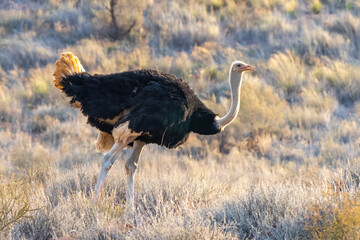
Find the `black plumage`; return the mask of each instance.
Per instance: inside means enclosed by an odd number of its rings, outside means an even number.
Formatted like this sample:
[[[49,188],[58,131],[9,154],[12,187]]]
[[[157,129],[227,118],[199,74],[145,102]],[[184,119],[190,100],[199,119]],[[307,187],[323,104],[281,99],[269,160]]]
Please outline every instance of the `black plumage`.
[[[165,146],[169,148],[173,148],[185,142],[190,132],[208,135],[215,134],[221,131],[220,127],[215,120],[216,114],[207,108],[198,98],[190,88],[188,84],[182,80],[177,78],[172,75],[153,70],[135,70],[125,72],[107,75],[91,75],[85,72],[81,73],[77,73],[63,77],[60,83],[65,94],[70,97],[72,103],[77,102],[81,103],[81,109],[83,114],[88,117],[88,123],[102,131],[111,134],[113,129],[126,122],[129,122],[129,128],[136,133],[142,133],[135,139],[148,143],[154,143]]]

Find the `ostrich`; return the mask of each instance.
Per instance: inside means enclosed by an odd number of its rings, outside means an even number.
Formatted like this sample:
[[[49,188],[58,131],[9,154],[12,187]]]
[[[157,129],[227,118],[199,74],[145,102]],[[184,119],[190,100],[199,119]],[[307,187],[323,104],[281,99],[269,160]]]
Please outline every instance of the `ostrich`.
[[[133,148],[132,152],[125,165],[127,178],[126,199],[126,207],[133,215],[135,210],[134,203],[134,176],[143,147],[147,144],[154,143],[170,148],[174,148],[184,143],[191,132],[206,135],[216,134],[224,130],[236,117],[239,111],[240,103],[240,91],[243,72],[256,70],[253,66],[240,61],[233,62],[229,72],[229,81],[231,92],[231,108],[224,117],[220,118],[203,104],[194,93],[186,82],[171,75],[153,70],[136,70],[106,75],[95,74],[91,75],[85,71],[78,58],[69,52],[62,54],[56,64],[56,69],[54,73],[54,85],[71,98],[70,103],[74,108],[80,108],[82,112],[88,119],[88,123],[100,130],[96,144],[97,149],[107,152],[103,157],[100,173],[95,188],[95,200],[98,199],[104,180],[114,162],[123,149],[129,147]]]

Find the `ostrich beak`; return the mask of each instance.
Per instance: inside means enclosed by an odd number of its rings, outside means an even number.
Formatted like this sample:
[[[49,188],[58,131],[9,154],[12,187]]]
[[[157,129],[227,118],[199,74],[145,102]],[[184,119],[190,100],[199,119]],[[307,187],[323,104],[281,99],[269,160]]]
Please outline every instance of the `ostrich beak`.
[[[240,70],[245,71],[255,71],[255,67],[251,65],[246,65],[240,68],[242,69]]]

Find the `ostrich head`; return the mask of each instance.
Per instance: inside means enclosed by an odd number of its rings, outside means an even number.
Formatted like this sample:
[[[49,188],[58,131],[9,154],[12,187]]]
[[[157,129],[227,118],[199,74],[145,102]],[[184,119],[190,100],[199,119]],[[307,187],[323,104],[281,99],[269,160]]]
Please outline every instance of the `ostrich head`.
[[[232,72],[240,74],[243,72],[248,71],[255,71],[255,67],[241,61],[236,61],[234,62],[233,62],[231,67],[230,70]]]

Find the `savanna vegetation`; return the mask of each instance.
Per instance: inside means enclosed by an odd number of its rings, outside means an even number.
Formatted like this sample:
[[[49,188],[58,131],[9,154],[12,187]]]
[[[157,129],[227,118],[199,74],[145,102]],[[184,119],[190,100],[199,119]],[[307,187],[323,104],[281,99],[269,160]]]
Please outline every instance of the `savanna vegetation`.
[[[360,233],[360,18],[360,3],[355,0],[188,0],[179,1],[152,0],[107,0],[1,0],[0,5],[0,239],[359,239]],[[188,142],[174,151],[150,144],[143,153],[136,177],[135,187],[136,215],[137,225],[131,226],[123,221],[125,193],[124,160],[130,154],[126,150],[110,171],[98,204],[92,203],[93,189],[98,175],[103,154],[95,151],[97,131],[86,124],[86,120],[52,84],[55,61],[63,51],[71,51],[80,58],[86,70],[91,73],[110,73],[139,68],[151,68],[171,73],[187,81],[208,107],[223,116],[230,104],[227,76],[231,61],[242,60],[256,66],[257,71],[246,75],[242,85],[240,115],[233,124],[220,134],[208,137],[192,135]]]

